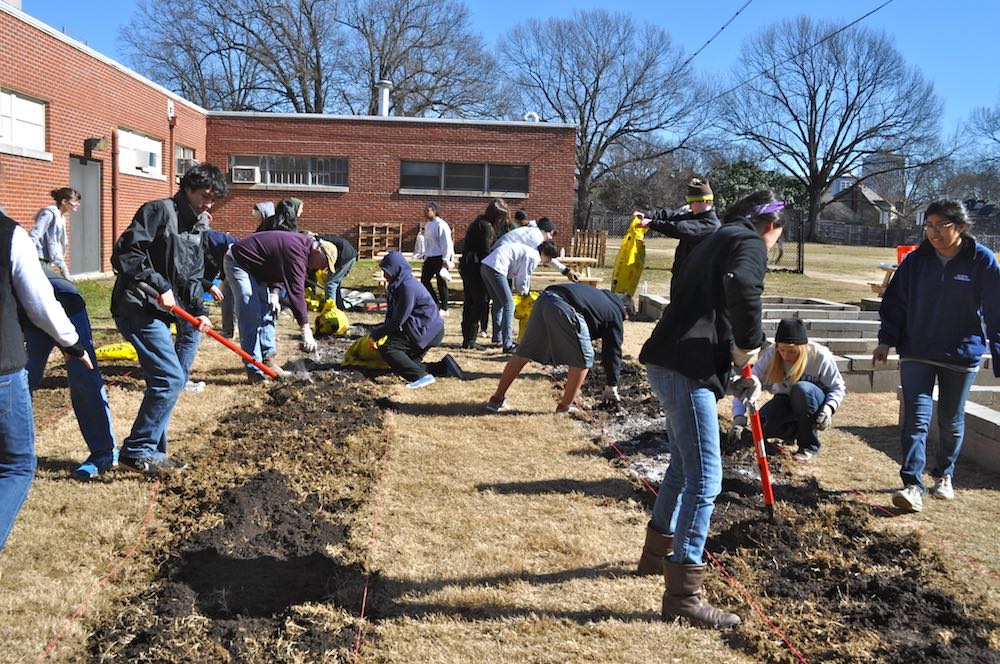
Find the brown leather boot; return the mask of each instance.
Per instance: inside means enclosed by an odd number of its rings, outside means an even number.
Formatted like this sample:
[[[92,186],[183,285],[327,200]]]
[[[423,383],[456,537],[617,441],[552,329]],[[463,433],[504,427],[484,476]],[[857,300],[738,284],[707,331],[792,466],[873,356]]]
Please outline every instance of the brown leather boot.
[[[686,618],[693,626],[716,628],[731,628],[739,624],[741,620],[736,614],[726,612],[716,608],[701,599],[702,584],[708,565],[682,564],[664,561],[666,588],[663,596],[662,615],[665,620],[672,620],[678,618]]]
[[[665,557],[671,555],[673,548],[673,536],[662,534],[653,529],[651,523],[647,524],[645,540],[643,548],[636,572],[641,575],[664,574],[663,562]]]

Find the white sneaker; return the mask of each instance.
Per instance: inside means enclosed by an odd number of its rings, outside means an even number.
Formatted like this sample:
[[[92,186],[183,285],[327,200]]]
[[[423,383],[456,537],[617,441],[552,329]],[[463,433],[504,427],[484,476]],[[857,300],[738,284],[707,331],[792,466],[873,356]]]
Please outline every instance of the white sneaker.
[[[953,500],[955,496],[951,476],[946,475],[935,479],[934,485],[930,490],[931,495],[936,498],[947,500]]]
[[[442,318],[447,318],[449,315],[449,310],[441,309],[439,309],[439,313]]]
[[[892,495],[892,502],[894,506],[902,510],[910,512],[920,512],[922,509],[922,495],[917,485],[910,485]]]
[[[204,381],[199,381],[195,382],[189,380],[184,387],[184,391],[191,392],[199,393],[204,391],[206,384]]]

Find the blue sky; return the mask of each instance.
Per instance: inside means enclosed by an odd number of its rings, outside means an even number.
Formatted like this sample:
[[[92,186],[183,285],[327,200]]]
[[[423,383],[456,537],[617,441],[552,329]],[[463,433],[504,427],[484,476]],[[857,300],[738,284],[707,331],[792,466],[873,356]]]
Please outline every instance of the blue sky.
[[[995,42],[995,32],[1000,23],[1000,0],[896,0],[864,21],[862,25],[887,31],[908,63],[918,66],[935,87],[945,104],[945,129],[950,131],[977,106],[996,104],[1000,98],[1000,59]],[[746,0],[704,0],[700,2],[661,0],[619,0],[613,3],[582,0],[504,0],[469,0],[468,4],[475,27],[483,33],[486,44],[494,44],[526,17],[568,16],[574,9],[604,8],[628,14],[663,27],[688,54],[696,51]],[[807,11],[814,17],[847,23],[876,7],[885,0],[841,0],[822,2],[811,0],[755,0],[692,62],[700,71],[713,76],[725,76],[737,59],[744,39],[771,22]],[[97,4],[75,0],[22,0],[22,10],[109,56],[124,62],[118,43],[119,30],[129,22],[135,8],[134,0],[108,0]]]

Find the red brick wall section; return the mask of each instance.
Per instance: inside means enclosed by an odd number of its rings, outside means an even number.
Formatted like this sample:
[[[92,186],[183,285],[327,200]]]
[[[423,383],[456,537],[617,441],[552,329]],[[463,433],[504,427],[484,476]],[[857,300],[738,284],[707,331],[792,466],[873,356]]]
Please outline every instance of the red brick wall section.
[[[262,190],[235,184],[229,196],[213,211],[216,227],[239,236],[252,232],[256,224],[252,215],[253,203],[296,196],[304,201],[303,227],[318,232],[331,232],[356,240],[359,223],[403,223],[405,249],[411,249],[426,200],[435,200],[442,216],[452,226],[456,241],[462,239],[468,225],[492,199],[475,196],[461,197],[399,194],[400,160],[412,160],[529,165],[529,198],[507,200],[511,210],[524,206],[532,217],[548,216],[558,225],[557,241],[570,237],[574,196],[575,130],[542,124],[502,125],[386,120],[375,118],[300,118],[210,115],[208,121],[208,160],[227,170],[230,155],[285,155],[347,157],[349,193]]]
[[[179,101],[174,102],[176,121],[172,135],[166,112],[168,95],[78,48],[59,39],[8,13],[0,11],[0,42],[3,46],[0,86],[45,102],[47,106],[47,151],[53,154],[53,161],[48,161],[0,153],[4,179],[0,184],[0,199],[10,215],[29,229],[37,209],[52,202],[48,192],[58,187],[69,186],[70,157],[83,155],[85,138],[104,136],[109,138],[108,149],[93,152],[93,158],[102,161],[102,258],[106,270],[110,269],[109,261],[114,238],[112,234],[112,172],[111,135],[120,126],[161,140],[164,146],[162,158],[167,181],[127,174],[118,174],[118,231],[127,226],[137,208],[145,201],[172,195],[177,190],[173,178],[173,146],[171,140],[195,149],[197,159],[205,159],[206,120],[203,113]]]

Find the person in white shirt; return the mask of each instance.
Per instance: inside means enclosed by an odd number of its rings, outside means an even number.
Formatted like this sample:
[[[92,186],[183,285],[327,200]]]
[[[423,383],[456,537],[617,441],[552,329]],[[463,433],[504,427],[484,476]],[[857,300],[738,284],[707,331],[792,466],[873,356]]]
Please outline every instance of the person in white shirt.
[[[507,232],[496,240],[492,248],[495,249],[507,243],[517,242],[536,249],[541,243],[547,240],[553,240],[556,233],[556,226],[548,217],[541,217],[537,222],[533,221]],[[579,275],[570,268],[561,263],[558,259],[552,259],[550,263],[551,267],[557,270],[571,281],[579,282]]]
[[[451,228],[446,221],[438,217],[438,206],[433,202],[428,202],[424,209],[424,214],[427,221],[423,232],[425,244],[424,249],[424,261],[422,266],[420,282],[427,288],[442,314],[447,316],[448,304],[448,283],[446,279],[441,273],[444,268],[452,266],[454,255],[454,246]],[[436,280],[437,294],[433,286]]]
[[[47,263],[65,278],[69,276],[68,268],[64,258],[68,244],[66,226],[66,216],[80,208],[81,196],[77,190],[67,187],[63,187],[49,192],[55,203],[39,210],[36,214],[33,227],[29,233],[29,237],[36,247],[38,258]]]
[[[499,308],[503,349],[504,353],[512,353],[515,348],[513,336],[513,315],[514,309],[513,292],[526,296],[530,289],[530,276],[537,266],[547,264],[560,253],[557,245],[551,240],[546,240],[538,245],[537,249],[517,242],[506,243],[498,247],[482,260],[480,269],[484,284],[491,299],[494,312]]]

